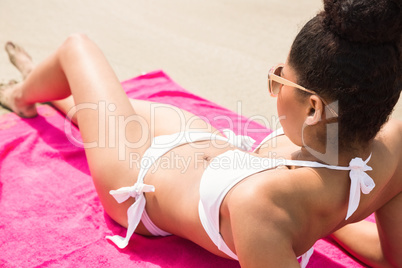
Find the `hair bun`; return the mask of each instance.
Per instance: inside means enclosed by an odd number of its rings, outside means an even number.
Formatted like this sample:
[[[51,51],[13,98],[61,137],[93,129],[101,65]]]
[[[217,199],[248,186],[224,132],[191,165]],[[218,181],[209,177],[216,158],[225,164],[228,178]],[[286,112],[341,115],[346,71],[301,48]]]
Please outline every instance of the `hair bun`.
[[[324,0],[324,23],[331,31],[343,38],[354,42],[371,43],[384,43],[397,41],[401,38],[402,32],[402,0]]]

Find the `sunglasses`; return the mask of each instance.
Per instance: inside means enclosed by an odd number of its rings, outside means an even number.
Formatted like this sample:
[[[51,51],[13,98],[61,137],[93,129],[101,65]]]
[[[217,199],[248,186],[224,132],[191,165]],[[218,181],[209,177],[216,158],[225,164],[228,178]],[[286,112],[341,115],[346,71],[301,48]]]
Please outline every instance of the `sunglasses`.
[[[284,67],[284,64],[280,64],[271,68],[268,74],[268,88],[269,92],[272,97],[277,97],[282,87],[282,85],[290,86],[314,95],[318,96],[321,100],[336,117],[339,115],[329,106],[327,102],[323,99],[315,92],[311,90],[305,88],[282,77],[281,76],[282,71]]]

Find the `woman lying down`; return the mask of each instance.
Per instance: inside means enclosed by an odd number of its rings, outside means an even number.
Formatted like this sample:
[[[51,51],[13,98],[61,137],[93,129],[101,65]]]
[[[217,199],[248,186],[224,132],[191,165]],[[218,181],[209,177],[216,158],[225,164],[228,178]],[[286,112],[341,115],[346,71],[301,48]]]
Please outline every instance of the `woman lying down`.
[[[98,124],[107,126],[112,117],[132,118],[123,130],[123,135],[109,136],[114,131],[106,130],[103,139],[109,142],[104,148],[85,148],[86,154],[94,184],[105,211],[117,222],[128,229],[126,237],[114,236],[108,238],[121,249],[127,246],[133,233],[158,236],[176,235],[190,240],[217,255],[239,261],[242,267],[299,267],[297,257],[301,256],[301,265],[305,267],[312,252],[312,246],[318,239],[331,235],[350,253],[368,265],[375,267],[402,267],[402,125],[400,121],[388,119],[401,93],[401,44],[402,20],[401,1],[391,0],[324,0],[324,9],[307,23],[296,36],[285,63],[272,68],[268,75],[268,88],[271,95],[277,98],[278,115],[284,128],[267,137],[252,153],[243,138],[235,139],[227,137],[191,113],[181,110],[185,118],[178,117],[178,107],[168,106],[158,110],[151,121],[150,102],[130,99],[125,94],[114,72],[98,47],[84,35],[71,35],[59,48],[40,64],[34,66],[28,54],[20,47],[10,42],[5,45],[11,61],[22,73],[25,81],[0,86],[0,103],[22,117],[33,117],[37,115],[35,103],[52,102],[60,111],[74,115],[71,119],[79,126],[84,143],[98,140]],[[147,172],[159,159],[173,156],[191,159],[187,169],[157,167],[153,172]],[[96,109],[73,109],[82,105],[102,102],[110,107],[108,117],[100,119]],[[133,166],[128,162],[130,153],[141,156],[141,165]],[[123,142],[121,136],[139,146],[128,147],[112,146]],[[376,223],[361,221],[372,213],[376,214]],[[238,165],[238,159],[246,160],[246,165]],[[277,154],[278,159],[268,158]]]

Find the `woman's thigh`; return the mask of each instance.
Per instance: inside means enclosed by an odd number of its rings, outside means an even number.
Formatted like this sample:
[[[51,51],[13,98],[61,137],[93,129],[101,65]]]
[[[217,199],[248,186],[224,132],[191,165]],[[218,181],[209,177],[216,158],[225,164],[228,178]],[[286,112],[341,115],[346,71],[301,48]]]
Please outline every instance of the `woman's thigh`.
[[[137,114],[143,118],[147,125],[144,129],[148,129],[150,134],[150,138],[162,135],[167,135],[184,131],[202,131],[214,133],[220,135],[219,131],[211,125],[204,119],[189,112],[172,105],[147,101],[143,100],[130,99],[130,101]]]
[[[139,171],[138,165],[131,160],[138,161],[149,146],[154,137],[162,135],[167,135],[188,130],[212,132],[219,134],[219,132],[206,121],[199,117],[191,113],[171,105],[158,103],[142,100],[129,99],[131,106],[135,112],[135,116],[131,118],[139,123],[135,129],[121,130],[113,130],[112,125],[117,126],[125,121],[130,122],[130,117],[121,118],[119,114],[110,117],[108,123],[109,127],[104,126],[95,128],[100,134],[98,141],[110,144],[113,140],[106,141],[112,137],[111,133],[124,133],[128,135],[122,137],[123,145],[119,150],[123,159],[127,154],[122,151],[128,151],[130,155],[127,160],[126,164],[114,155],[105,153],[104,160],[99,162],[98,169],[102,171],[94,178],[95,185],[103,205],[108,214],[115,220],[124,226],[127,224],[127,209],[135,200],[131,199],[122,204],[118,204],[109,194],[110,190],[132,185],[136,182]],[[78,123],[75,116],[77,107],[74,102],[74,100],[71,96],[62,100],[52,102],[60,111],[72,118],[73,122]],[[94,123],[90,120],[82,120],[78,125],[80,129],[87,127],[81,124],[90,125]],[[107,105],[102,109],[98,109],[99,114],[104,114],[101,110],[108,110]],[[148,234],[140,223],[141,233]],[[107,129],[109,134],[104,136],[100,135]],[[98,152],[98,158],[103,150],[99,147]],[[132,136],[138,137],[132,140]],[[135,130],[135,134],[130,132]]]

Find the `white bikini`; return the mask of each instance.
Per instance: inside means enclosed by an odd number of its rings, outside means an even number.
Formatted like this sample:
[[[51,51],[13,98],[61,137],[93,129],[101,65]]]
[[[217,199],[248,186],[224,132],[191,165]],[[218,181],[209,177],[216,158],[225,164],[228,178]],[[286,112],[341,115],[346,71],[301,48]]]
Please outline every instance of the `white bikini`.
[[[367,164],[371,156],[365,161],[357,157],[351,160],[348,167],[325,165],[317,162],[281,159],[279,162],[274,159],[258,157],[251,155],[246,152],[235,149],[227,151],[213,158],[203,174],[200,183],[199,218],[206,232],[215,245],[223,252],[232,258],[238,260],[237,256],[227,246],[219,232],[219,212],[222,201],[226,195],[237,183],[250,176],[262,171],[275,168],[281,165],[336,169],[337,170],[350,170],[349,174],[351,181],[347,219],[356,211],[360,201],[360,191],[367,195],[374,188],[375,184],[371,177],[364,172],[372,169]],[[250,150],[254,141],[251,137],[243,136],[238,136],[229,130],[223,130],[227,138],[210,133],[202,132],[184,132],[155,137],[152,144],[141,159],[141,167],[138,177],[137,183],[130,187],[124,187],[110,192],[120,204],[132,196],[137,200],[128,210],[128,230],[125,238],[118,236],[108,236],[118,247],[123,248],[127,245],[140,220],[151,233],[156,236],[171,235],[157,227],[149,218],[145,210],[145,192],[155,191],[154,186],[144,184],[144,177],[151,166],[164,154],[176,147],[191,142],[210,140],[219,140],[226,141],[246,151]],[[312,248],[301,256],[301,267],[305,267],[313,252]],[[283,134],[283,130],[279,129],[265,138],[255,150],[268,140]]]
[[[123,187],[117,190],[110,191],[110,193],[115,198],[118,203],[122,203],[132,196],[136,200],[132,206],[127,210],[128,220],[128,225],[126,237],[124,238],[118,235],[105,237],[114,242],[120,249],[126,247],[130,238],[141,220],[144,225],[151,234],[155,236],[166,236],[171,234],[160,229],[151,221],[145,209],[146,198],[143,193],[148,192],[154,192],[155,188],[151,185],[144,184],[144,178],[150,168],[158,159],[171,150],[181,145],[198,141],[215,140],[219,140],[228,142],[239,148],[247,151],[250,150],[255,141],[252,137],[236,135],[229,128],[222,131],[226,137],[207,132],[182,132],[169,135],[164,135],[155,137],[151,145],[142,156],[140,164],[140,169],[137,181],[132,187]]]

